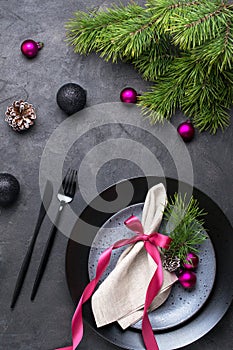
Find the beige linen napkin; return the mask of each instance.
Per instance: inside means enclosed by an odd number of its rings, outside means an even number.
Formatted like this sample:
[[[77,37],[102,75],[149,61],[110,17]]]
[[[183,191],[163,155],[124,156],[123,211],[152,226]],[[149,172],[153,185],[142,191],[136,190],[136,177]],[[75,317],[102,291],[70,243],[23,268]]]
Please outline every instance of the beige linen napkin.
[[[146,251],[143,242],[139,242],[127,248],[120,257],[115,268],[99,287],[92,297],[92,308],[96,323],[98,327],[117,321],[121,326],[124,329],[137,321],[142,317],[147,288],[156,270],[157,266],[154,261]],[[142,215],[142,224],[145,234],[150,234],[155,231],[158,231],[163,216],[163,212],[167,201],[166,191],[163,184],[159,184],[149,189],[145,202]],[[151,305],[150,310],[153,310],[161,305],[167,298],[170,292],[171,287],[177,279],[175,274],[164,270],[164,282],[160,291]]]

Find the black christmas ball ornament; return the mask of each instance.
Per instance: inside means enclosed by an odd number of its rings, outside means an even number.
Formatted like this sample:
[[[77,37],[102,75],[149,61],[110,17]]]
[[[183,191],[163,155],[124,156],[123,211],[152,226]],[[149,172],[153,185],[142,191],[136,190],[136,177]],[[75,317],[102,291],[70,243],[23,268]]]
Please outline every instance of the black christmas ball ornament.
[[[20,185],[18,181],[13,175],[6,173],[0,173],[0,206],[4,207],[9,205],[16,201],[20,191]]]
[[[79,111],[85,107],[86,101],[86,92],[80,85],[73,83],[69,83],[64,85],[58,90],[57,95],[57,103],[59,107],[69,115],[71,115]]]

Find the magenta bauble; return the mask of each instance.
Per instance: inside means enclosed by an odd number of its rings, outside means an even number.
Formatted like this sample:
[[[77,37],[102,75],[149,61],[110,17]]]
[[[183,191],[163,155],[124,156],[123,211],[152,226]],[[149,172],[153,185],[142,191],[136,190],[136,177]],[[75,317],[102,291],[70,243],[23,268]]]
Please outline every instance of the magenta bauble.
[[[21,52],[28,58],[33,58],[37,55],[39,50],[43,47],[43,43],[34,41],[35,40],[29,39],[27,40],[25,40],[21,45]]]
[[[138,95],[135,89],[131,88],[132,87],[128,87],[126,88],[121,91],[120,98],[122,102],[127,103],[136,103],[137,101],[137,95]]]
[[[191,252],[187,254],[186,258],[186,262],[183,263],[183,267],[186,269],[193,270],[191,269],[196,269],[198,265],[199,261],[199,259],[197,255],[193,253],[192,254]]]
[[[177,130],[179,134],[185,142],[188,142],[192,140],[194,136],[195,132],[195,130],[193,124],[190,122],[192,121],[187,120],[187,121],[182,123],[178,126]]]
[[[187,270],[183,270],[179,275],[178,279],[181,284],[184,288],[190,289],[194,287],[196,283],[196,275],[193,271]]]

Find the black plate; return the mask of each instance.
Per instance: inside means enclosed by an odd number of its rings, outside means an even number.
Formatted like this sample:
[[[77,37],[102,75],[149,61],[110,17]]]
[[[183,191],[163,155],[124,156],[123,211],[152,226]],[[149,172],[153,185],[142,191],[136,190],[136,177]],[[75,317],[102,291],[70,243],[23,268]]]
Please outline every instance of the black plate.
[[[229,307],[232,300],[233,278],[232,260],[231,256],[233,249],[233,230],[228,220],[220,209],[207,195],[194,188],[193,193],[198,200],[201,208],[205,209],[209,213],[205,218],[205,226],[214,246],[216,257],[217,270],[215,282],[212,292],[208,300],[201,310],[191,319],[177,328],[173,328],[166,331],[161,331],[155,332],[157,341],[161,350],[170,350],[179,348],[189,344],[200,338],[213,328],[223,316]],[[111,203],[117,196],[117,191],[123,190],[126,185],[125,180],[119,184],[112,186],[96,197],[92,203],[88,205],[81,215],[74,228],[67,247],[66,262],[66,269],[67,281],[71,296],[76,305],[86,285],[89,281],[88,274],[88,260],[90,248],[94,238],[99,229],[114,213],[107,213],[98,211],[92,208],[98,208],[98,202],[103,198]],[[94,330],[101,336],[110,342],[125,349],[141,350],[145,349],[143,343],[140,331],[130,328],[124,331],[116,323],[97,329],[95,323],[89,302],[84,306],[83,313],[83,317]],[[165,179],[154,177],[142,177],[129,180],[134,189],[134,195],[129,205],[144,202],[148,189],[159,182],[163,182],[167,189],[168,196],[173,195],[178,189],[178,181],[173,179]],[[179,188],[182,188],[183,193],[190,192],[191,186],[183,183]],[[116,212],[124,208],[120,207],[114,209]]]

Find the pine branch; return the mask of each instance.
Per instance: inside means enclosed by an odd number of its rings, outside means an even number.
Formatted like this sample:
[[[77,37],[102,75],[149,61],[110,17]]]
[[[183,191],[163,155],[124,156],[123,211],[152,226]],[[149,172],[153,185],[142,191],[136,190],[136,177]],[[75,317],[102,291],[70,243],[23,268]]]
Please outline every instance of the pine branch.
[[[213,3],[208,3],[208,5],[204,3],[204,6],[199,6],[198,11],[194,11],[190,13],[188,17],[183,16],[175,17],[171,26],[170,31],[174,36],[173,40],[175,44],[180,46],[183,50],[189,50],[201,45],[205,42],[219,37],[224,31],[232,15],[232,12],[226,4],[221,4],[217,6]]]
[[[203,226],[204,222],[202,218],[207,213],[200,209],[197,201],[192,197],[187,204],[186,197],[182,198],[181,195],[175,194],[174,199],[170,199],[168,204],[165,210],[164,216],[167,223],[166,227],[166,231],[172,239],[169,249],[167,253],[173,257],[177,256],[181,261],[185,261],[186,257],[189,252],[193,252],[198,253],[198,245],[202,243],[206,239],[206,235]]]
[[[204,108],[204,106],[201,110],[197,104],[196,107],[196,112],[193,118],[194,125],[201,131],[208,130],[211,132],[209,133],[215,134],[220,127],[223,130],[228,126],[230,122],[230,118],[226,108],[218,103],[217,104],[216,102],[212,104],[211,108]]]
[[[202,61],[193,61],[197,63],[195,69],[197,74],[192,76],[185,86],[185,94],[182,103],[182,109],[184,113],[192,118],[195,126],[199,128],[200,131],[209,130],[213,135],[217,130],[219,128],[223,129],[229,125],[229,116],[227,112],[229,109],[232,102],[233,94],[232,85],[228,79],[220,72],[216,66],[212,66],[212,71],[208,73],[208,67],[203,67]]]
[[[109,32],[108,27],[114,26],[123,22],[124,21],[135,19],[143,13],[144,14],[143,8],[135,4],[133,4],[126,7],[114,5],[110,8],[105,11],[91,11],[87,13],[81,11],[77,11],[74,18],[69,20],[66,25],[68,42],[74,46],[75,52],[83,54],[87,54],[94,50],[99,50],[99,45],[101,45],[101,41],[106,35],[106,40]],[[111,45],[111,38],[110,43]]]
[[[156,21],[157,25],[166,32],[170,30],[170,27],[174,18],[182,16],[185,14],[186,15],[192,11],[194,10],[192,9],[198,8],[203,0],[198,1],[198,0],[191,1],[189,0],[158,0],[160,1],[152,0],[148,0],[147,2],[147,6],[153,14],[152,18]]]
[[[222,73],[225,70],[231,70],[233,67],[233,21],[228,21],[225,27],[222,31],[221,35],[198,47],[192,51],[193,55],[198,59],[202,60],[203,64],[207,65],[209,73],[213,66],[217,66]]]
[[[148,16],[137,15],[136,21],[135,18],[128,19],[126,24],[123,20],[121,23],[114,25],[109,25],[107,35],[103,38],[102,42],[99,46],[100,55],[108,60],[110,59],[114,62],[119,58],[117,57],[129,59],[138,58],[151,44],[155,37],[159,41],[160,34],[156,30],[153,24],[149,25],[148,22]]]
[[[179,58],[175,58],[172,65],[166,75],[166,76],[158,78],[154,87],[152,87],[151,91],[145,93],[139,97],[139,104],[142,108],[144,114],[149,116],[152,122],[152,123],[161,122],[165,119],[170,119],[177,109],[182,107],[185,97],[187,84],[192,83],[204,78],[201,66],[196,64],[188,54]]]
[[[173,37],[174,44],[179,46],[182,50],[190,50],[198,47],[201,56],[204,50],[203,58],[209,61],[211,60],[211,64],[219,61],[220,69],[223,70],[227,64],[231,69],[232,63],[232,52],[233,48],[232,41],[233,36],[232,21],[232,16],[233,6],[224,2],[217,0],[211,2],[207,0],[193,1],[189,1],[185,0],[181,1],[173,1],[172,6],[170,0],[161,0],[158,2],[150,1],[149,8],[160,18],[157,18],[157,25],[159,24],[165,32],[168,31]],[[212,40],[212,44],[208,45],[208,40]],[[206,46],[202,45],[205,42]],[[205,57],[205,51],[207,54]]]
[[[156,30],[155,24],[153,20],[150,21],[151,17],[150,12],[135,4],[131,4],[125,7],[112,6],[113,7],[101,12],[87,14],[79,11],[75,13],[75,18],[69,21],[66,26],[68,32],[67,35],[69,43],[75,47],[75,52],[85,54],[87,54],[93,51],[99,52],[101,57],[116,62],[118,58],[123,59],[127,59],[137,58],[150,46],[152,41],[160,39],[160,32]]]
[[[140,96],[138,104],[142,107],[142,111],[144,115],[148,116],[150,119],[152,124],[159,122],[163,123],[166,118],[168,121],[180,106],[183,99],[183,92],[179,85],[178,85],[176,81],[171,89],[171,82],[168,77],[164,77],[159,79],[155,85],[155,86],[151,88],[151,91],[147,92]]]
[[[152,122],[163,122],[164,119],[170,119],[177,109],[181,109],[186,115],[193,119],[194,125],[201,130],[208,130],[212,133],[216,133],[218,128],[224,129],[229,123],[229,116],[227,112],[232,102],[233,94],[232,82],[233,78],[232,74],[225,75],[220,72],[216,67],[212,69],[211,73],[208,73],[208,67],[203,66],[202,62],[191,55],[187,55],[180,58],[175,58],[172,65],[167,73],[165,77],[160,77],[155,85],[150,92],[144,93],[139,99],[139,104],[142,108],[144,114],[149,116]]]
[[[195,125],[201,130],[208,130],[212,133],[216,132],[218,128],[225,128],[229,123],[229,116],[227,112],[233,101],[233,7],[224,0],[147,0],[146,9],[133,3],[126,6],[113,6],[105,11],[85,13],[78,11],[73,19],[67,23],[67,32],[68,42],[73,45],[75,52],[86,54],[95,51],[106,60],[111,60],[115,62],[119,59],[133,63],[146,80],[155,81],[155,86],[139,98],[139,104],[143,110],[151,119],[152,123],[162,122],[166,119],[170,119],[179,107],[188,117],[193,119]]]
[[[154,39],[151,44],[138,58],[133,60],[132,62],[136,68],[142,75],[145,80],[156,81],[158,77],[166,74],[170,67],[174,59],[178,54],[177,49],[172,47],[169,40],[169,38],[166,34],[163,39],[161,35],[159,42]]]
[[[191,10],[189,9],[199,5],[203,0],[172,0],[162,0],[158,1],[154,0],[147,0],[147,4],[146,5],[154,15],[157,19],[159,21],[165,22],[169,22],[169,17],[172,15],[182,15],[184,10],[186,9],[189,11]]]

